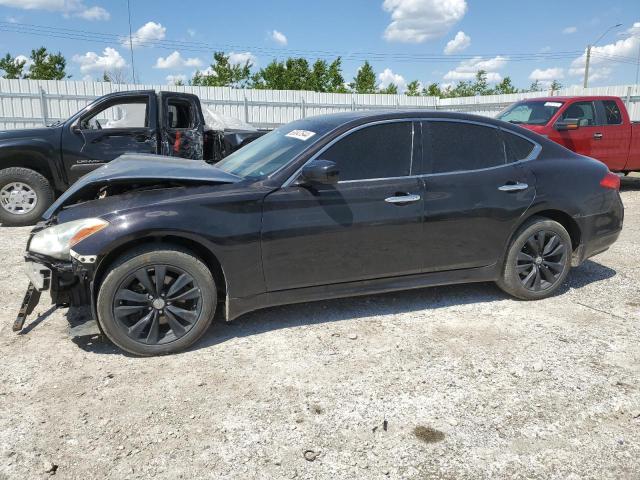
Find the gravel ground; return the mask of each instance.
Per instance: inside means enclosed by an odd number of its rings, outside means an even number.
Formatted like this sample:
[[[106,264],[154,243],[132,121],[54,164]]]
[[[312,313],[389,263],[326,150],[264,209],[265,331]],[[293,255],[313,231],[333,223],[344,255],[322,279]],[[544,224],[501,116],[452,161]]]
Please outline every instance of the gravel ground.
[[[70,332],[66,310],[48,311],[44,301],[21,336],[10,330],[27,283],[21,271],[21,254],[29,229],[1,229],[0,259],[4,274],[0,279],[0,357],[5,365],[0,372],[0,478],[146,478],[298,478],[311,479],[364,478],[525,479],[640,478],[640,178],[623,180],[626,225],[620,239],[611,249],[572,271],[560,295],[533,303],[511,300],[491,284],[446,287],[267,309],[244,316],[229,325],[217,324],[191,351],[169,357],[141,359],[127,356],[81,327]]]

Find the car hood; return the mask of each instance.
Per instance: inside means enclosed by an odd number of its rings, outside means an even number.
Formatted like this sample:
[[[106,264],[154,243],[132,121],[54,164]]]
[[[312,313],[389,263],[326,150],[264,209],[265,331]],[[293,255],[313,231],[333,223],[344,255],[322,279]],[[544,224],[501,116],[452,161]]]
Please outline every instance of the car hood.
[[[8,130],[0,131],[0,142],[25,139],[36,140],[41,141],[42,139],[46,139],[57,136],[59,131],[59,127],[44,127],[42,128],[24,129]]]
[[[174,184],[220,184],[239,183],[243,178],[225,172],[203,161],[153,155],[127,154],[120,157],[82,177],[60,196],[43,215],[44,220],[48,220],[62,208],[77,201],[95,199],[97,194],[102,188],[117,185],[131,186],[132,189],[146,185],[169,183]]]

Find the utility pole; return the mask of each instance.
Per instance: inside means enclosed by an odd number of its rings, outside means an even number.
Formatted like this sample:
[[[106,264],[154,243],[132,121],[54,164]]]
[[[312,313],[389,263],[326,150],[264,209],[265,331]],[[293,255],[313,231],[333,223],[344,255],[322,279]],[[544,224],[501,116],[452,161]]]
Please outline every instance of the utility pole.
[[[588,87],[588,83],[589,71],[590,63],[591,51],[592,45],[587,45],[586,57],[583,87],[586,88]]]
[[[586,88],[588,87],[589,71],[591,55],[591,51],[602,38],[613,29],[622,26],[622,24],[617,24],[608,28],[596,41],[591,44],[587,46],[584,77],[583,87]]]
[[[135,69],[134,61],[133,46],[132,34],[131,17],[130,0],[127,0],[128,15],[129,31],[129,40],[131,60],[132,70],[132,75],[133,83],[135,84],[136,82]]]

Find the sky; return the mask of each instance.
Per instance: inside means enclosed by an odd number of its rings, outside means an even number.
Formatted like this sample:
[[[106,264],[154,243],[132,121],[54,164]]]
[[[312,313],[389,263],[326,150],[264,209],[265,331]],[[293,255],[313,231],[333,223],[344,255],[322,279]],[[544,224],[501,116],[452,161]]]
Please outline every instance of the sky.
[[[409,81],[418,80],[424,85],[435,82],[445,85],[472,78],[479,69],[487,70],[489,82],[496,83],[508,75],[519,88],[527,87],[536,79],[545,87],[556,79],[565,86],[582,85],[586,45],[596,43],[591,61],[590,86],[631,84],[636,82],[636,67],[640,54],[640,1],[634,0],[535,1],[491,0],[325,0],[321,2],[305,2],[289,0],[243,0],[239,2],[205,1],[130,0],[135,80],[139,83],[167,84],[179,79],[188,81],[196,70],[207,70],[215,50],[224,50],[236,62],[251,61],[255,70],[274,60],[301,55],[309,60],[343,58],[343,73],[348,83],[367,58],[376,71],[381,87],[393,82],[402,90]],[[76,80],[100,78],[104,71],[117,72],[120,78],[133,80],[126,0],[0,0],[0,54],[29,55],[30,50],[45,45],[49,51],[60,51],[68,60],[67,72]]]

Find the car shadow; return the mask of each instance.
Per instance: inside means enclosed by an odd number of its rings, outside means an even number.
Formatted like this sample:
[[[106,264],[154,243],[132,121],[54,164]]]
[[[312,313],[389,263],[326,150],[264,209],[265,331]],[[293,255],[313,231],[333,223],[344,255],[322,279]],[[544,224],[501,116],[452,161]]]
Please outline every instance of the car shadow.
[[[621,185],[620,190],[624,192],[625,191],[640,191],[640,177],[636,176],[627,176],[621,178]]]
[[[511,298],[492,283],[477,283],[473,284],[442,286],[373,295],[312,302],[267,308],[246,314],[228,324],[217,318],[213,327],[193,346],[186,351],[193,351],[217,345],[235,338],[248,337],[276,330],[309,325],[324,324],[365,317],[406,313],[428,309],[436,309],[478,303],[506,300]],[[561,295],[572,289],[579,289],[610,278],[616,274],[615,270],[588,259],[583,265],[572,270],[567,280],[555,295]],[[101,354],[110,354],[129,355],[113,345],[97,331],[97,326],[95,331],[88,334],[73,335],[72,340],[83,350]],[[75,314],[75,326],[70,330],[78,332],[77,327],[80,318]],[[83,321],[95,322],[88,317]]]

